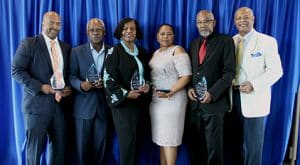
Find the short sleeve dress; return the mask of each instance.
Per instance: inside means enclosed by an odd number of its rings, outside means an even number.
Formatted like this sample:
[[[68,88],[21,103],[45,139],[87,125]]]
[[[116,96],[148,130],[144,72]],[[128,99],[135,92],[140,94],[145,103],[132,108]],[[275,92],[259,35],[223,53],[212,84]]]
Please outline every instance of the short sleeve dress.
[[[178,146],[182,143],[182,139],[183,133],[185,116],[187,101],[188,101],[186,89],[184,88],[177,92],[168,99],[166,98],[159,98],[155,96],[155,92],[153,92],[152,101],[150,105],[150,112],[152,131],[152,141],[160,146]],[[191,64],[189,59],[188,54],[184,53],[179,55],[174,56],[174,52],[177,46],[173,46],[164,51],[160,51],[159,49],[155,51],[152,58],[149,63],[152,70],[151,73],[151,77],[154,89],[167,90],[171,88],[181,76],[191,75]]]

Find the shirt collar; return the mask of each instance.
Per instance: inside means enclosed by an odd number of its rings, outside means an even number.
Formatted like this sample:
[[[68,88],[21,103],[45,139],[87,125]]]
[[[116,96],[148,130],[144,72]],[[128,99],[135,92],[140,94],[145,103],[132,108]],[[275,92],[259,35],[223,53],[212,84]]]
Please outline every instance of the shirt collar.
[[[48,37],[43,31],[42,34],[46,42],[49,43],[52,41],[56,41],[54,42],[58,43],[58,41],[57,37],[53,40]]]
[[[239,35],[239,39],[243,38],[244,40],[244,42],[248,42],[250,39],[253,33],[254,33],[254,29],[253,28],[250,32],[243,36]]]
[[[102,47],[99,52],[96,51],[93,47],[91,43],[90,42],[90,47],[91,51],[94,51],[98,53],[104,53],[103,52],[105,49],[104,44],[103,42]]]

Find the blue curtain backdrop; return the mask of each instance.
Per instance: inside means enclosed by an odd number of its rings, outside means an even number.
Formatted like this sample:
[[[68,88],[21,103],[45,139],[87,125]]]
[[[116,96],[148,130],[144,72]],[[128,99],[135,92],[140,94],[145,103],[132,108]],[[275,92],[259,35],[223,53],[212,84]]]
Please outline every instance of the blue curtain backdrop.
[[[21,111],[22,105],[22,87],[11,78],[11,63],[18,45],[23,38],[40,34],[43,14],[47,11],[53,10],[59,13],[62,19],[62,27],[59,38],[74,46],[87,42],[86,33],[86,21],[93,17],[102,18],[106,24],[106,42],[113,44],[117,43],[112,34],[119,20],[125,17],[132,17],[137,19],[141,25],[144,38],[140,42],[149,52],[153,52],[158,46],[155,36],[160,23],[169,23],[175,26],[176,36],[175,42],[186,48],[192,40],[198,36],[195,24],[195,18],[198,11],[202,9],[212,10],[217,21],[216,30],[233,36],[236,32],[233,22],[234,13],[237,8],[244,6],[252,8],[256,17],[255,22],[256,30],[273,36],[277,39],[284,72],[284,76],[273,87],[271,112],[266,123],[266,129],[263,162],[266,165],[272,164],[276,165],[282,164],[287,147],[292,121],[292,115],[296,106],[296,94],[300,77],[300,47],[300,2],[296,0],[199,0],[75,0],[0,0],[0,19],[2,23],[0,27],[1,36],[0,41],[0,84],[1,88],[0,97],[0,164],[22,164],[22,146],[25,136],[23,118]],[[158,150],[150,146],[145,146],[142,164],[158,164]],[[178,164],[188,164],[186,150],[183,145],[180,150]],[[118,160],[118,155],[114,154],[113,159]],[[113,151],[117,152],[117,147],[115,143]],[[298,165],[300,156],[298,148]]]

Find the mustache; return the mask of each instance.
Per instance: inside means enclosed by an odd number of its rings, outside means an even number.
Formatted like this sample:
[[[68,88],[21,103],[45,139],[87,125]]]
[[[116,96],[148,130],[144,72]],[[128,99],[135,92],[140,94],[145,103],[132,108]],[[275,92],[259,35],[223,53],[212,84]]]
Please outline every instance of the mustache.
[[[59,32],[59,30],[51,28],[46,30],[49,32],[52,31]]]

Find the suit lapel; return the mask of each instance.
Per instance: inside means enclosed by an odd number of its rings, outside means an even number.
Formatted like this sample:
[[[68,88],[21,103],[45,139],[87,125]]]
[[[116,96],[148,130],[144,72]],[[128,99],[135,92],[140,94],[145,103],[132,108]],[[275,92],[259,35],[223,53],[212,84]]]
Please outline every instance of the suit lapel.
[[[193,56],[191,57],[194,59],[192,59],[194,66],[194,68],[198,68],[199,64],[199,53],[201,40],[199,39],[201,38],[197,39],[195,45],[196,45],[194,49],[195,52]]]
[[[257,45],[257,41],[258,37],[256,32],[255,30],[251,37],[248,44],[247,43],[247,47],[246,47],[244,52],[243,63],[244,61],[245,60],[251,58],[251,53],[253,53]]]
[[[67,51],[64,46],[60,40],[58,40],[59,45],[62,53],[63,61],[63,68],[64,68],[63,72],[64,72],[67,70],[66,66],[67,68],[66,62],[67,64],[68,56]]]
[[[41,54],[41,55],[46,57],[44,58],[48,60],[47,61],[48,65],[50,65],[52,69],[52,63],[50,58],[50,54],[47,47],[46,42],[43,36],[41,35],[43,34],[39,34],[37,38],[39,44],[41,48],[42,53]]]
[[[206,53],[203,63],[204,65],[208,59],[209,61],[210,56],[211,58],[212,51],[214,50],[214,46],[215,47],[217,42],[214,42],[214,39],[216,38],[212,37],[207,41],[207,45],[209,45],[205,48],[207,49]],[[214,45],[211,44],[214,43]]]
[[[95,63],[93,59],[92,52],[89,41],[85,46],[85,51],[88,53],[86,55],[87,63],[89,66],[89,67],[93,64]]]

